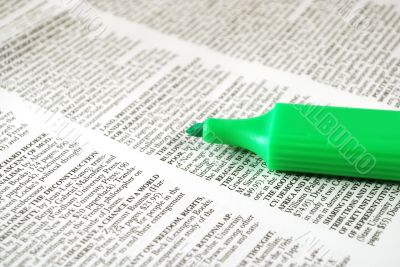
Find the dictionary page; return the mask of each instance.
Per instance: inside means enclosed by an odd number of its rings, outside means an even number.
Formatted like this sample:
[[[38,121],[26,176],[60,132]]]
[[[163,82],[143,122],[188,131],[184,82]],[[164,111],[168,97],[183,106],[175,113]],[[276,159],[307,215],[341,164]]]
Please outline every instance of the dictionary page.
[[[277,102],[308,103],[377,108],[393,108],[379,101],[341,91],[299,75],[230,56],[203,45],[195,44],[105,11],[98,6],[64,1],[33,1],[12,12],[1,21],[0,75],[2,92],[0,96],[2,128],[0,161],[1,181],[1,264],[7,266],[259,266],[397,266],[398,261],[393,249],[399,245],[398,237],[400,196],[398,184],[357,179],[338,178],[271,172],[257,156],[240,149],[212,145],[187,137],[184,130],[194,122],[213,116],[238,118],[258,115],[269,110]]]
[[[2,266],[219,266],[297,265],[345,266],[350,262],[362,260],[356,257],[358,253],[366,253],[368,248],[355,241],[345,242],[339,248],[334,244],[339,240],[333,232],[326,233],[322,227],[310,227],[306,221],[288,215],[249,198],[242,198],[231,191],[223,190],[205,180],[186,173],[167,164],[160,163],[121,144],[112,142],[102,135],[96,135],[78,125],[68,122],[68,132],[62,131],[32,113],[20,99],[1,93],[1,98],[4,102],[0,111],[2,148],[0,169],[1,195],[1,213],[0,258]],[[353,246],[357,246],[357,254],[348,253]]]

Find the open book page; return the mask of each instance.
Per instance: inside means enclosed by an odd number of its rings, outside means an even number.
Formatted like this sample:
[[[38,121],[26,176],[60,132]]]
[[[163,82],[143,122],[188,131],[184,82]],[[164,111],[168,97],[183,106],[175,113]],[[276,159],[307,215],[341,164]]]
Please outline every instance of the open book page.
[[[183,130],[192,123],[211,116],[246,117],[257,115],[269,110],[275,102],[313,103],[378,108],[394,108],[381,102],[341,91],[299,75],[244,60],[166,34],[107,12],[97,4],[77,6],[65,1],[55,2],[34,1],[12,11],[0,22],[2,33],[0,51],[1,102],[0,177],[2,183],[0,208],[1,222],[0,260],[4,266],[153,266],[157,265],[186,266],[375,266],[379,265],[398,266],[393,249],[398,246],[399,208],[400,204],[399,186],[393,183],[270,172],[263,162],[253,154],[239,149],[211,145],[187,137]]]
[[[354,245],[359,246],[362,251],[368,249],[357,242],[346,242],[346,246],[336,247],[337,238],[333,232],[326,233],[322,227],[310,228],[306,221],[293,217],[248,198],[243,198],[231,191],[221,189],[200,178],[186,173],[169,165],[155,161],[121,144],[110,142],[105,136],[93,134],[77,125],[68,124],[81,134],[75,141],[58,134],[57,130],[37,117],[28,115],[30,110],[25,108],[14,98],[1,95],[13,105],[2,105],[1,118],[9,131],[2,138],[7,146],[13,141],[13,146],[3,150],[1,177],[2,188],[1,217],[1,261],[3,266],[130,266],[162,265],[181,266],[238,265],[242,266],[290,264],[303,265],[322,263],[327,266],[335,266],[348,263],[354,256],[347,251]],[[28,124],[19,118],[30,119]]]

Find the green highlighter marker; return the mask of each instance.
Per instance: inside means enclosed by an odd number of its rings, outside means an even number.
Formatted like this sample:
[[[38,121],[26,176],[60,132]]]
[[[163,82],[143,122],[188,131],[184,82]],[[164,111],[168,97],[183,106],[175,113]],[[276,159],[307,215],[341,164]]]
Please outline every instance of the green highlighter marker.
[[[261,116],[245,119],[226,119],[208,118],[202,123],[196,123],[186,131],[191,136],[202,137],[204,141],[217,144],[225,144],[245,148],[255,153],[263,159],[270,170],[300,172],[379,179],[385,180],[400,181],[400,112],[394,111],[351,108],[293,104],[277,103],[273,109]]]

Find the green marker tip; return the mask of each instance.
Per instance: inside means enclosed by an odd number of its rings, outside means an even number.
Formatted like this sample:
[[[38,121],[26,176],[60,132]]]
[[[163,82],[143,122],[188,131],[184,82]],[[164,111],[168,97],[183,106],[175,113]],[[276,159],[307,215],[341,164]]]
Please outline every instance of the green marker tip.
[[[203,123],[196,123],[194,124],[186,130],[186,133],[190,136],[198,137],[202,137],[203,131]]]

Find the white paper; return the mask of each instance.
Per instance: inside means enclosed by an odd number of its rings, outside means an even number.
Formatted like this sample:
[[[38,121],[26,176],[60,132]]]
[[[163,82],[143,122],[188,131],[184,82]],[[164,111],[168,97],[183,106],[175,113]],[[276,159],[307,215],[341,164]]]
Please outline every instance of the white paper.
[[[170,6],[178,21],[181,13],[189,14],[196,4],[165,1],[146,6],[126,4],[115,14],[104,12],[117,3],[98,1],[83,2],[77,1],[34,1],[17,8],[5,3],[10,11],[1,21],[0,74],[2,90],[0,96],[0,261],[3,266],[313,266],[398,266],[395,249],[399,244],[398,237],[400,199],[399,185],[393,183],[273,173],[254,155],[242,150],[209,144],[186,136],[184,130],[195,121],[200,121],[210,116],[247,117],[260,114],[270,109],[275,102],[305,102],[343,106],[382,108],[394,108],[388,96],[383,99],[361,96],[336,89],[325,82],[253,60],[187,41],[178,34],[163,34],[145,20],[138,23],[130,16],[152,14],[150,10]],[[296,12],[286,11],[289,21],[297,21],[312,3],[303,3]],[[162,25],[174,25],[173,31],[195,31],[195,25],[180,27],[172,20]],[[234,9],[250,12],[252,6],[233,2]],[[247,29],[242,29],[245,40],[229,40],[237,45],[245,44]],[[273,1],[270,5],[286,7],[292,4]],[[232,51],[243,53],[251,47],[240,49],[236,47]]]

